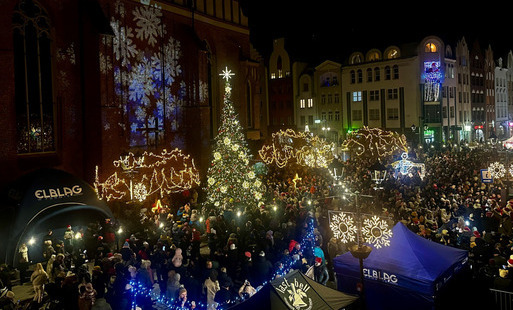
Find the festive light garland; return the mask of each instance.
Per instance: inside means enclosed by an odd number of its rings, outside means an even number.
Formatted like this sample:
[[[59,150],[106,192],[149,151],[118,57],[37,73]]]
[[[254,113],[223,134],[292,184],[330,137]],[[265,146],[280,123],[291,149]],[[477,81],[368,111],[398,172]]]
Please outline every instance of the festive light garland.
[[[358,156],[363,155],[376,158],[379,158],[391,155],[398,150],[408,151],[405,136],[396,132],[383,130],[379,128],[370,128],[366,126],[358,130],[350,133],[342,145],[343,148],[353,149]]]
[[[128,287],[130,289],[132,297],[131,310],[135,310],[138,308],[137,303],[138,296],[145,298],[149,298],[153,301],[171,310],[180,310],[184,308],[174,305],[175,299],[163,297],[157,294],[137,281],[131,280]],[[306,234],[300,242],[301,248],[311,252],[314,256],[315,237],[314,228],[314,219],[309,217],[307,225],[307,230]],[[222,307],[228,307],[245,300],[240,297],[236,297],[228,303],[222,304],[216,303],[212,305],[195,301],[196,305],[196,309],[207,309],[212,306],[219,310],[225,309]],[[290,260],[287,265],[280,269],[276,270],[270,280],[264,282],[261,286],[257,287],[257,291],[278,277],[282,277],[289,273],[295,261]]]
[[[140,157],[130,153],[113,162],[114,167],[121,169],[120,174],[116,172],[110,176],[102,183],[99,179],[98,166],[96,166],[94,187],[99,198],[109,201],[114,199],[118,200],[125,199],[143,201],[148,197],[157,194],[161,196],[186,190],[200,184],[199,172],[196,168],[193,159],[188,155],[183,154],[181,150],[175,149],[169,153],[165,148],[160,155],[145,151]],[[180,170],[175,169],[180,166]],[[126,176],[119,176],[123,174]]]
[[[265,145],[259,150],[259,154],[263,161],[270,166],[273,162],[280,168],[284,168],[289,162],[294,162],[299,165],[314,168],[326,168],[332,161],[334,157],[333,155],[334,143],[328,143],[324,140],[307,132],[301,132],[297,133],[291,129],[284,130],[286,131],[281,130],[272,134],[272,143],[269,145]]]

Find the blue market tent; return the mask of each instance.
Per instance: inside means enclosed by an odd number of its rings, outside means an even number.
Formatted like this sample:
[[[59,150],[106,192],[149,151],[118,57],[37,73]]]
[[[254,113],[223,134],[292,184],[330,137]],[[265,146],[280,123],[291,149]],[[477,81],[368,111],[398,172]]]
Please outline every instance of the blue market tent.
[[[468,260],[468,251],[442,245],[424,238],[411,231],[399,221],[393,228],[393,235],[390,240],[390,246],[373,250],[363,264],[364,284],[367,308],[375,310],[380,309],[434,309],[436,295],[452,276],[462,269]],[[351,253],[347,252],[335,258],[333,263],[337,279],[337,285],[339,290],[350,293],[356,292],[357,285],[360,281],[360,275],[359,260],[353,257]]]

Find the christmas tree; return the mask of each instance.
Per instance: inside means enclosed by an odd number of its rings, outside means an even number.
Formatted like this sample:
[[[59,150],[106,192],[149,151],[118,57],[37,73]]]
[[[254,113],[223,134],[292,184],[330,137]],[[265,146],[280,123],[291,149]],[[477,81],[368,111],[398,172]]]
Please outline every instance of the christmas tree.
[[[263,192],[263,186],[261,181],[256,175],[251,166],[249,165],[251,157],[238,117],[230,98],[231,92],[230,77],[234,74],[226,68],[222,75],[225,80],[225,85],[224,106],[222,111],[221,122],[222,122],[215,140],[212,163],[207,172],[207,184],[206,188],[207,200],[207,205],[212,207],[218,208],[257,207],[262,204]]]

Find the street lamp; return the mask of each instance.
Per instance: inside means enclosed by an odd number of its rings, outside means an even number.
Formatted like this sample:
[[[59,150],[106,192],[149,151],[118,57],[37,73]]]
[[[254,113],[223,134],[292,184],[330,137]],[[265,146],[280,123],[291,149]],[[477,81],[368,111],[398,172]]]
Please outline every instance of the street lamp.
[[[378,160],[370,167],[371,179],[376,183],[376,187],[377,187],[384,181],[386,177],[387,171],[386,167]]]
[[[323,127],[325,126],[322,127],[323,135],[324,136],[327,141],[328,139],[327,133],[331,132],[330,131],[330,127]]]
[[[330,228],[332,229],[335,238],[339,239],[343,242],[357,242],[348,248],[352,255],[359,260],[360,278],[360,293],[362,305],[362,309],[365,309],[365,296],[364,283],[363,262],[370,254],[373,248],[363,243],[366,242],[378,249],[384,246],[389,246],[392,235],[392,231],[389,227],[387,220],[380,217],[361,213],[361,206],[359,202],[360,197],[374,198],[374,196],[360,194],[358,191],[354,193],[346,193],[342,197],[346,195],[351,195],[355,197],[356,212],[333,211],[329,211]]]

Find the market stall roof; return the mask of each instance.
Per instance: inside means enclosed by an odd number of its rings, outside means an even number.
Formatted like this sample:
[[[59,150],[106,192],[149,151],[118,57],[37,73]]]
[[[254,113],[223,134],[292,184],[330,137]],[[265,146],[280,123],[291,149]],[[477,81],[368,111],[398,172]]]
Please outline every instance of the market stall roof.
[[[249,299],[241,303],[228,308],[230,310],[244,310],[261,309],[282,310],[311,309],[322,310],[343,309],[353,303],[359,297],[335,290],[321,284],[313,280],[306,276],[298,270],[295,270],[282,277],[279,277],[263,286],[256,294]]]
[[[419,298],[431,302],[436,293],[443,287],[452,276],[461,270],[468,260],[468,251],[440,244],[422,237],[409,230],[403,223],[399,222],[393,228],[393,235],[390,241],[390,246],[372,250],[368,258],[364,260],[364,275],[368,305],[371,298],[373,289],[384,291],[388,289],[396,291],[400,290],[403,292],[400,298]],[[349,288],[356,287],[355,283],[360,281],[360,274],[359,261],[348,252],[334,258],[334,268],[339,280],[339,287],[351,292]]]

